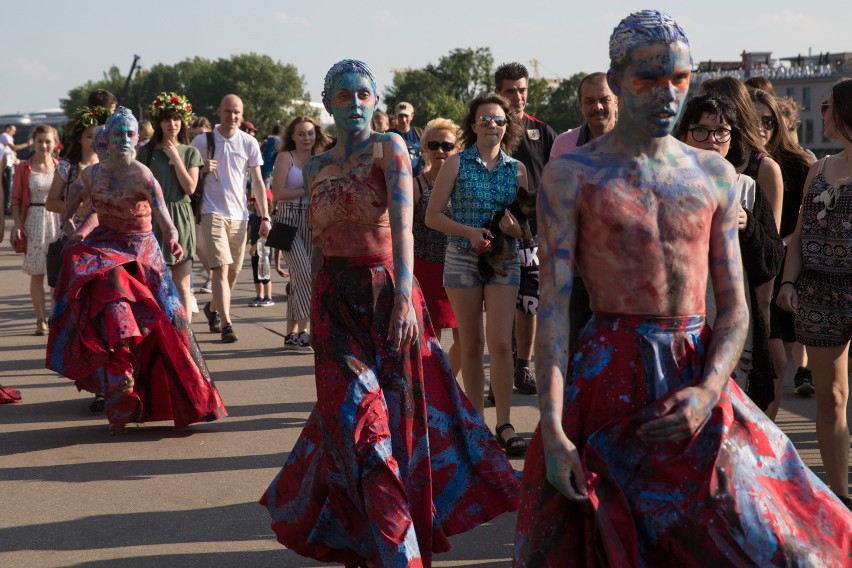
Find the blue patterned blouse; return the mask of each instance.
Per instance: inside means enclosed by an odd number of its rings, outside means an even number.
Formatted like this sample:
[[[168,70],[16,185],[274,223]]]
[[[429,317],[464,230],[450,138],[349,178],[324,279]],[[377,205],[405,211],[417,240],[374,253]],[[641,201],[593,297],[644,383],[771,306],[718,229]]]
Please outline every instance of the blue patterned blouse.
[[[493,170],[489,172],[479,155],[477,147],[474,145],[460,153],[459,169],[454,189],[450,200],[451,218],[455,221],[470,227],[482,227],[489,219],[494,211],[502,212],[516,197],[518,182],[518,161],[510,157],[501,150],[499,159]],[[450,243],[466,250],[472,250],[469,238],[449,235]]]

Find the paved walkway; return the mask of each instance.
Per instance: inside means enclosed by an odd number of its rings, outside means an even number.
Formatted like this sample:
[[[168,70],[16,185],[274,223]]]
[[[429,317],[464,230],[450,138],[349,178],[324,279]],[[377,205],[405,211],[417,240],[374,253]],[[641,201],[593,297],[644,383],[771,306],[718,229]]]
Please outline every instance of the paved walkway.
[[[283,351],[284,287],[280,279],[274,281],[276,306],[269,308],[248,308],[247,301],[255,296],[249,270],[242,272],[234,297],[233,320],[239,343],[223,344],[209,332],[202,316],[195,315],[197,337],[230,415],[226,420],[177,430],[161,423],[133,428],[126,437],[108,438],[105,417],[89,413],[90,394],[77,392],[71,382],[43,368],[45,338],[33,336],[35,323],[28,292],[28,278],[19,270],[21,258],[0,244],[0,384],[21,389],[24,403],[0,406],[0,566],[45,568],[73,566],[138,568],[178,566],[182,568],[237,567],[306,567],[322,565],[283,549],[271,534],[267,512],[255,503],[286,459],[315,401],[311,355]],[[434,566],[509,567],[515,515],[504,515],[491,523],[451,539],[453,551],[439,556]],[[810,465],[819,463],[813,426],[814,400],[798,399],[787,392],[779,421]],[[529,437],[537,421],[536,398],[515,393],[513,420],[519,432]],[[494,409],[486,409],[486,420],[494,427]],[[207,295],[197,295],[202,304]]]

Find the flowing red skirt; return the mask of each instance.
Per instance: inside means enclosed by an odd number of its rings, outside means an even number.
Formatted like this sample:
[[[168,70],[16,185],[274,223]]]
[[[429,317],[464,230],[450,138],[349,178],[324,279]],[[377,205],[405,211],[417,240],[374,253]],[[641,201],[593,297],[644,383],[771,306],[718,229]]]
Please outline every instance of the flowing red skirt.
[[[106,415],[112,424],[172,420],[178,428],[197,422],[214,420],[227,414],[197,344],[160,249],[152,233],[126,234],[99,226],[81,243],[68,245],[63,252],[63,263],[56,289],[56,303],[50,324],[46,362],[47,367],[75,381],[78,389],[106,395]],[[132,376],[135,383],[131,392],[125,389],[127,376]]]
[[[431,262],[419,259],[415,257],[414,262],[414,274],[417,279],[425,299],[426,307],[434,330],[458,328],[452,307],[443,284],[444,263],[438,262]]]
[[[280,543],[300,554],[323,561],[363,567],[366,559],[382,567],[430,566],[432,553],[449,550],[448,536],[463,532],[517,507],[518,477],[483,420],[461,391],[432,329],[417,283],[411,295],[423,336],[406,350],[393,354],[388,343],[388,326],[394,302],[393,268],[390,256],[364,258],[327,259],[315,285],[312,324],[316,365],[317,403],[286,463],[261,500],[272,516],[272,527]]]
[[[710,331],[701,316],[677,318],[604,317],[596,314],[577,340],[566,384],[563,428],[580,451],[588,479],[589,503],[570,502],[546,482],[541,432],[536,431],[527,453],[515,543],[515,567],[671,566],[688,567],[725,566],[813,566],[836,567],[852,565],[852,514],[802,462],[789,439],[730,381],[706,423],[689,439],[678,443],[650,444],[636,436],[642,408],[701,378]]]
[[[0,386],[0,404],[21,402],[21,396],[19,391],[15,389]]]

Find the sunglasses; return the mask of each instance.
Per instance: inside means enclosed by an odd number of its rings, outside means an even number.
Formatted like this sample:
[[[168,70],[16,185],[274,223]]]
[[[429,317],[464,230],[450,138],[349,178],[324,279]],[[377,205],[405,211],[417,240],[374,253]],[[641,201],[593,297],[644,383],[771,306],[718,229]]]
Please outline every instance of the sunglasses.
[[[822,115],[824,116],[828,111],[831,105],[831,101],[825,100],[827,101],[822,101],[820,104],[820,110]]]
[[[768,131],[773,130],[778,126],[778,121],[774,117],[766,116],[760,116],[760,123],[763,129]]]
[[[730,129],[722,128],[721,127],[714,130],[699,126],[687,130],[692,134],[693,139],[697,142],[705,142],[710,136],[712,134],[714,140],[718,143],[724,143],[730,140],[732,132]]]
[[[495,116],[485,115],[479,117],[478,122],[481,127],[486,127],[492,121],[496,126],[501,127],[506,125],[508,121],[505,116]]]
[[[446,142],[428,141],[427,146],[428,150],[433,151],[437,151],[440,147],[444,152],[449,153],[456,147],[454,143]]]

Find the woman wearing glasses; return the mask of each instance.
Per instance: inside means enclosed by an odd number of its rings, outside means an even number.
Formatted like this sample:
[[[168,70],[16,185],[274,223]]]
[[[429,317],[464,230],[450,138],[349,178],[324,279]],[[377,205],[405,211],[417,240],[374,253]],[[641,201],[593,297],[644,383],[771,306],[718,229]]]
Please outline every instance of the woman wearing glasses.
[[[453,344],[448,354],[453,374],[457,375],[460,369],[459,338],[455,315],[443,284],[444,262],[447,244],[447,236],[443,233],[427,227],[425,223],[425,216],[436,178],[449,157],[458,153],[458,143],[460,136],[460,129],[453,121],[442,118],[435,118],[427,124],[421,137],[421,147],[426,168],[414,181],[414,219],[413,224],[414,246],[414,273],[422,289],[426,303],[429,318],[440,339],[442,329],[452,329]],[[449,215],[449,206],[444,212]]]
[[[500,230],[512,239],[509,249],[514,249],[522,231],[517,219],[506,209],[516,197],[518,185],[527,188],[525,167],[509,155],[521,136],[521,126],[510,119],[510,106],[505,99],[495,93],[486,93],[476,97],[471,103],[462,124],[462,139],[465,150],[447,159],[436,180],[426,214],[426,225],[449,235],[443,281],[458,324],[461,353],[461,370],[466,392],[479,412],[484,412],[484,343],[488,344],[491,361],[491,384],[496,406],[498,440],[508,456],[519,456],[525,454],[527,443],[516,432],[510,421],[513,372],[511,341],[515,299],[520,281],[520,269],[515,249],[502,262],[502,276],[497,272],[484,282],[477,268],[479,254],[490,247],[488,223],[494,214],[498,214]],[[483,305],[486,313],[485,332],[482,327]],[[444,211],[449,201],[451,213],[448,217]]]
[[[766,411],[774,397],[773,371],[766,326],[769,315],[768,306],[759,305],[757,290],[759,286],[773,279],[782,267],[784,250],[775,223],[771,207],[764,193],[751,177],[741,173],[738,177],[740,207],[739,222],[739,237],[751,320],[745,346],[732,377],[762,410]],[[705,94],[693,98],[685,106],[677,137],[690,146],[716,152],[725,157],[733,164],[742,163],[747,150],[732,100],[719,95]],[[715,316],[715,304],[711,284],[708,280],[707,301],[707,318],[712,327]]]
[[[825,137],[842,141],[844,150],[838,154],[821,159],[812,166],[805,182],[807,190],[803,198],[800,218],[790,240],[777,302],[779,306],[795,314],[796,339],[807,347],[816,387],[816,428],[819,448],[829,486],[851,510],[848,485],[849,433],[846,415],[849,388],[848,367],[849,342],[852,337],[852,217],[852,79],[844,79],[834,85],[829,99],[822,104]]]
[[[780,236],[788,243],[797,223],[802,196],[808,171],[814,160],[794,141],[784,123],[784,118],[776,98],[765,91],[758,89],[749,89],[749,94],[759,119],[760,133],[768,153],[780,166],[783,180],[783,202],[780,223]],[[814,389],[811,371],[807,367],[807,358],[804,348],[795,341],[795,325],[793,315],[781,309],[773,301],[771,309],[771,334],[770,346],[777,376],[775,386],[776,398],[767,414],[774,419],[780,406],[783,380],[789,359],[793,361],[797,369],[794,379],[795,393],[806,397],[814,393]],[[781,280],[775,280],[773,297],[777,298]]]

